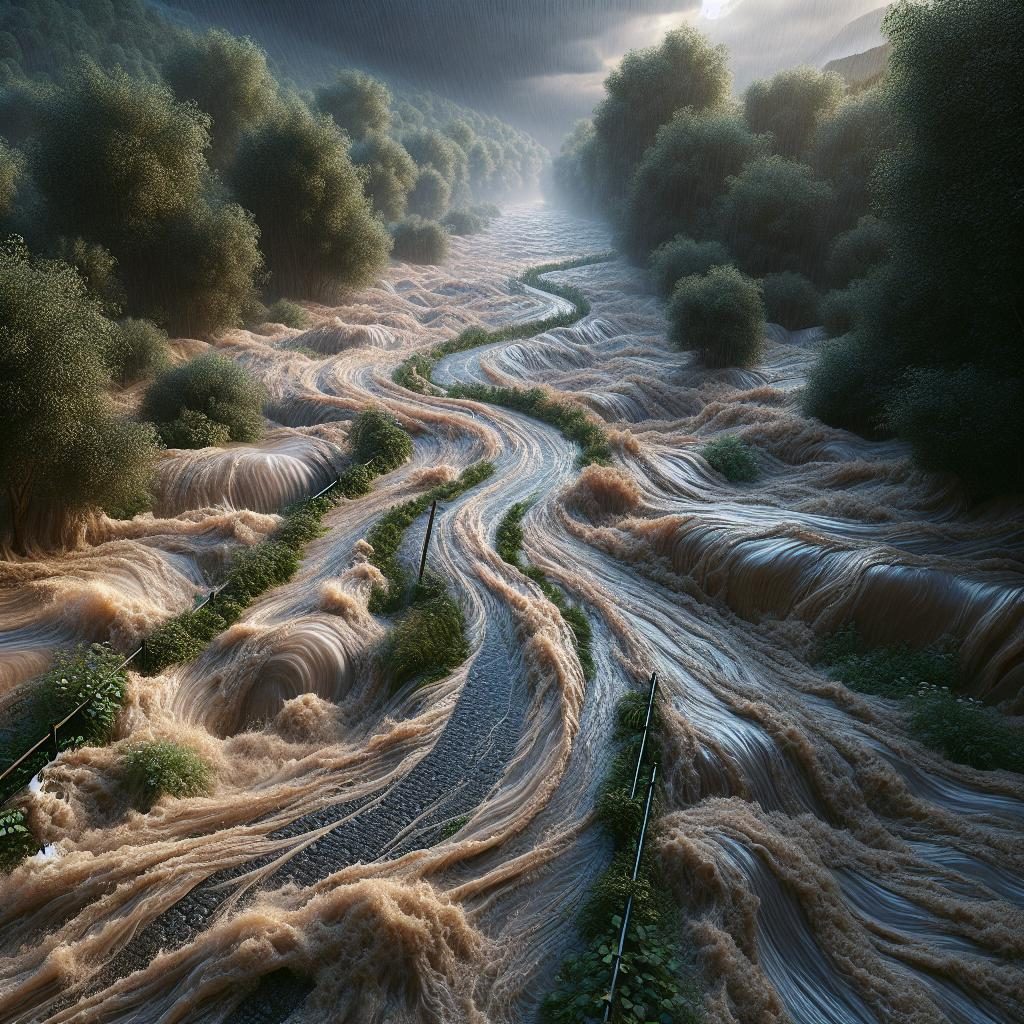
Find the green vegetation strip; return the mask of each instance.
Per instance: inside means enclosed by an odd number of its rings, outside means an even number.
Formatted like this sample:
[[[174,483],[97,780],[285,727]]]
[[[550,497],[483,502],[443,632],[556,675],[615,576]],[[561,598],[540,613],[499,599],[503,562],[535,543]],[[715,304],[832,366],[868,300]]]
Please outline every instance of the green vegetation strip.
[[[645,1024],[654,1020],[663,1024],[691,1024],[697,1020],[697,989],[679,953],[679,914],[668,895],[669,889],[655,860],[645,852],[636,883],[631,876],[650,772],[647,766],[657,760],[661,719],[656,709],[647,743],[647,757],[634,798],[629,798],[647,709],[647,695],[631,691],[618,705],[617,751],[607,775],[596,807],[599,820],[614,844],[613,862],[596,883],[576,922],[586,949],[563,963],[555,989],[543,1002],[541,1017],[545,1024],[571,1024],[600,1019],[606,1004],[611,969],[622,921],[620,916],[630,894],[633,898],[633,909],[612,1019],[620,1024]]]
[[[613,253],[601,253],[531,268],[518,277],[517,282],[560,296],[573,304],[573,310],[536,320],[513,324],[491,331],[478,327],[468,328],[455,337],[432,348],[428,354],[416,354],[404,361],[393,374],[394,381],[404,387],[422,394],[445,394],[452,398],[465,398],[515,409],[555,426],[569,439],[581,446],[581,465],[610,462],[611,450],[603,429],[589,418],[583,407],[549,398],[540,388],[527,389],[501,388],[476,384],[456,385],[443,389],[431,381],[432,369],[440,359],[450,354],[498,342],[530,337],[558,327],[571,326],[590,312],[590,304],[583,292],[575,286],[540,281],[541,277],[548,273],[602,263],[614,258]]]
[[[845,627],[823,641],[819,647],[818,659],[831,677],[860,692],[904,701],[908,707],[910,732],[917,739],[949,760],[983,770],[1004,769],[1024,773],[1024,730],[1012,725],[994,708],[958,692],[962,685],[955,649],[937,647],[915,650],[906,646],[868,649],[852,625]]]
[[[398,556],[406,529],[436,501],[452,500],[491,476],[495,468],[490,462],[482,461],[469,467],[456,479],[433,488],[417,498],[390,509],[368,533],[367,540],[374,550],[369,560],[385,575],[387,586],[374,588],[368,603],[369,610],[379,614],[396,613],[409,604],[381,648],[381,661],[394,691],[414,678],[422,685],[444,677],[461,664],[469,654],[463,613],[440,576],[429,573],[409,591],[408,575]]]
[[[562,591],[548,580],[540,568],[522,561],[520,555],[523,538],[522,521],[531,503],[521,502],[511,506],[500,522],[496,534],[496,549],[503,560],[534,581],[545,595],[558,609],[562,617],[571,629],[578,657],[586,679],[594,678],[595,666],[592,653],[592,629],[587,616],[579,606],[570,605]]]

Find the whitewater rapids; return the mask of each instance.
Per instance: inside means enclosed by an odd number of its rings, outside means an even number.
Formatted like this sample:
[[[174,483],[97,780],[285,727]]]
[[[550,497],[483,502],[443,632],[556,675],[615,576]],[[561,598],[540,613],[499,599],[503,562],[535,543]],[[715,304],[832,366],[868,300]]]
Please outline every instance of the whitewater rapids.
[[[615,465],[578,471],[575,448],[551,427],[500,407],[408,393],[390,380],[397,363],[470,325],[495,326],[563,310],[563,300],[509,283],[525,267],[607,249],[606,229],[538,204],[509,210],[486,234],[458,240],[443,268],[392,264],[384,280],[338,308],[310,306],[311,328],[229,332],[215,347],[257,373],[271,394],[268,431],[257,445],[167,454],[159,468],[155,511],[129,523],[100,519],[72,552],[0,565],[0,716],[13,709],[56,649],[103,638],[126,650],[159,622],[189,606],[234,552],[271,534],[281,505],[324,484],[347,463],[347,426],[365,407],[390,409],[414,435],[414,459],[331,513],[293,581],[265,595],[195,660],[150,679],[134,675],[115,744],[63,754],[20,801],[50,851],[0,878],[0,1022],[224,1021],[263,977],[287,967],[313,987],[289,1021],[530,1022],[575,938],[573,917],[610,853],[590,815],[609,752],[616,698],[657,670],[666,699],[665,806],[652,841],[683,913],[680,940],[701,980],[706,1020],[719,1023],[1015,1022],[1024,1019],[1024,779],[952,765],[910,739],[898,704],[848,691],[808,663],[814,637],[853,619],[872,642],[960,638],[973,693],[1018,713],[1024,670],[1024,548],[1019,505],[970,511],[953,486],[915,472],[900,445],[872,443],[800,417],[795,399],[821,337],[771,328],[763,362],[753,370],[705,372],[666,344],[663,307],[640,272],[619,260],[553,275],[584,290],[593,308],[575,327],[446,357],[433,379],[544,387],[579,401],[608,424]],[[495,462],[494,476],[438,512],[431,559],[459,594],[474,655],[464,667],[433,687],[391,694],[374,658],[389,625],[365,608],[376,575],[362,539],[382,512],[485,457]],[[119,757],[128,741],[170,736],[196,746],[216,770],[212,794],[133,809],[120,784]],[[474,780],[458,756],[438,766],[452,797],[417,809],[402,834],[377,838],[359,824],[422,773],[432,751],[459,734],[461,717],[495,750],[496,781],[464,808]],[[494,553],[494,527],[509,505],[532,497],[523,553],[585,608],[593,624],[598,673],[586,684],[565,623],[537,588]],[[206,927],[125,975],[105,980],[102,969],[190,892],[225,870],[224,903]],[[764,472],[756,484],[730,486],[700,458],[700,445],[725,432],[756,444]],[[286,872],[335,831],[364,843],[308,884]],[[501,696],[481,727],[468,696],[479,685]],[[412,527],[405,555],[414,557],[423,522]],[[328,823],[288,831],[299,819]]]

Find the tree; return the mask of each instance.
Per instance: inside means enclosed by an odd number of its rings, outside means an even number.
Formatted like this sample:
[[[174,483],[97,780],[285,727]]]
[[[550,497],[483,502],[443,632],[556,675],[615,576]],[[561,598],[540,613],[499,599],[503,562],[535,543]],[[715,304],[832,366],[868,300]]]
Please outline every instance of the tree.
[[[423,264],[436,264],[443,261],[448,252],[449,238],[447,230],[435,221],[412,215],[394,226],[393,232],[394,238],[393,256],[397,259]]]
[[[683,110],[658,132],[656,143],[647,151],[630,184],[622,219],[622,234],[625,247],[635,258],[644,259],[654,247],[678,234],[698,235],[707,229],[713,204],[725,190],[728,177],[739,174],[748,162],[763,152],[763,141],[751,134],[740,117],[728,114],[698,114]]]
[[[732,261],[729,253],[721,243],[714,241],[698,242],[681,234],[659,246],[651,255],[649,263],[652,278],[660,294],[667,297],[671,294],[679,280],[684,277],[706,274],[712,267],[727,265]]]
[[[853,281],[864,277],[889,256],[891,248],[891,232],[887,225],[875,217],[868,215],[860,219],[855,227],[836,237],[832,242],[825,268],[828,281],[834,287],[842,288]]]
[[[654,143],[658,128],[668,123],[681,108],[699,112],[722,108],[728,102],[730,83],[727,51],[722,47],[713,47],[698,31],[687,27],[670,32],[659,46],[627,53],[605,81],[606,97],[594,111],[594,127],[602,171],[601,191],[609,200],[624,198],[628,181],[647,148]]]
[[[877,211],[892,232],[892,257],[859,286],[852,332],[834,343],[816,369],[807,391],[806,408],[833,423],[864,430],[862,407],[871,410],[869,427],[890,429],[910,441],[923,466],[960,473],[977,496],[1024,491],[1020,412],[1024,402],[1024,375],[1021,364],[1024,211],[1017,168],[1024,148],[1024,61],[1024,23],[1016,0],[936,0],[929,4],[899,2],[886,17],[892,48],[884,103],[892,128],[893,148],[878,170]],[[851,376],[859,383],[860,399],[856,406],[847,398]]]
[[[266,395],[263,386],[243,367],[216,353],[210,353],[171,369],[160,375],[147,390],[142,409],[143,415],[156,424],[168,443],[174,440],[180,444],[182,436],[192,434],[202,417],[210,423],[222,425],[229,440],[251,442],[260,436],[263,427],[262,408]]]
[[[104,360],[113,379],[123,386],[151,376],[165,369],[169,361],[166,333],[149,321],[128,318],[115,325],[104,353]]]
[[[269,114],[277,98],[277,85],[268,68],[264,52],[248,38],[240,39],[215,28],[202,36],[191,38],[174,52],[164,70],[165,78],[179,99],[192,101],[211,117],[211,143],[209,161],[214,167],[223,168],[231,161],[243,132],[250,130]]]
[[[0,219],[7,218],[11,212],[23,170],[24,161],[20,153],[7,146],[0,137]]]
[[[467,156],[453,140],[436,130],[424,130],[406,134],[402,138],[402,143],[420,168],[433,167],[451,187],[466,180],[467,173]]]
[[[102,243],[117,256],[126,244],[158,223],[172,218],[197,203],[204,187],[207,171],[205,152],[209,142],[209,117],[190,104],[177,103],[166,85],[134,80],[118,69],[108,74],[86,61],[65,87],[43,104],[38,137],[32,160],[33,175],[48,203],[50,215],[62,233]]]
[[[765,316],[760,289],[756,283],[731,266],[713,268],[704,276],[695,275],[683,279],[676,286],[669,305],[670,339],[682,350],[696,350],[704,364],[709,367],[747,366],[756,361],[761,349],[765,325]]]
[[[360,178],[349,157],[345,138],[329,116],[312,114],[298,103],[289,103],[243,142],[231,173],[231,181],[242,204],[254,214],[271,278],[271,285],[278,293],[328,300],[338,295],[340,290],[368,283],[386,264],[390,243],[388,233],[371,209]]]
[[[752,161],[738,174],[729,179],[727,191],[718,202],[716,235],[727,244],[744,271],[754,274],[791,270],[814,276],[819,274],[829,236],[827,221],[834,195],[829,185],[815,179],[809,167],[774,156]]]
[[[319,89],[316,94],[316,105],[320,111],[331,116],[337,125],[354,140],[360,140],[370,134],[387,135],[391,122],[391,93],[384,84],[360,71],[347,69],[340,71],[332,83]]]
[[[104,393],[110,379],[104,360],[114,329],[76,271],[64,262],[34,259],[18,238],[0,244],[0,380],[0,477],[4,482],[2,517],[4,531],[14,549],[21,552],[67,538],[86,513],[99,507],[123,515],[146,505],[156,443],[151,428],[114,417]]]
[[[414,187],[409,195],[407,204],[410,213],[428,219],[435,219],[443,215],[449,205],[451,193],[448,183],[440,173],[429,165],[419,173]]]
[[[418,173],[416,165],[409,154],[400,143],[388,136],[372,132],[352,147],[352,159],[364,174],[364,188],[374,207],[386,221],[397,221],[404,213],[408,195],[416,182]]]
[[[781,72],[770,79],[757,81],[750,85],[744,95],[744,115],[751,130],[758,134],[771,134],[774,152],[791,159],[799,159],[804,157],[818,124],[836,110],[844,93],[843,81],[837,74],[808,67],[798,67]]]

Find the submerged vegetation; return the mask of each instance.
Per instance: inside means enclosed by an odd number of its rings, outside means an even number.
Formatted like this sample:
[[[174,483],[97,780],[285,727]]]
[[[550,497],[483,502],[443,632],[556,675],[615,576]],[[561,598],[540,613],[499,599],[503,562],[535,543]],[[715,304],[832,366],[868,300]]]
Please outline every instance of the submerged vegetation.
[[[694,1024],[699,1019],[697,989],[681,954],[679,916],[657,864],[646,843],[636,883],[631,876],[652,761],[658,759],[660,716],[655,714],[635,797],[630,796],[647,705],[646,695],[634,691],[621,700],[618,707],[617,750],[597,801],[597,818],[613,843],[613,862],[595,884],[578,917],[578,929],[585,944],[584,951],[568,959],[561,968],[555,989],[542,1004],[541,1018],[547,1024],[570,1024],[599,1019],[607,1000],[613,962],[626,901],[632,896],[632,911],[612,1020],[625,1024],[645,1024],[651,1020],[673,1024]]]
[[[593,679],[595,668],[592,647],[592,628],[586,614],[579,606],[569,603],[562,591],[548,580],[541,568],[522,562],[521,551],[523,538],[522,521],[530,506],[531,502],[520,502],[511,506],[499,522],[495,539],[496,550],[503,560],[517,569],[536,584],[548,599],[553,603],[572,632],[574,645],[585,678]]]
[[[711,467],[732,482],[749,482],[755,480],[760,473],[756,454],[752,447],[736,435],[724,435],[705,444],[701,449],[701,454]]]
[[[950,760],[982,770],[1004,769],[1024,773],[1024,730],[1007,722],[999,711],[963,694],[959,673],[956,648],[950,645],[915,649],[905,646],[871,648],[866,645],[853,626],[847,626],[819,644],[818,657],[830,676],[859,692],[904,701],[909,714],[908,725],[912,736]]]
[[[155,740],[131,746],[123,756],[124,780],[129,789],[139,794],[144,801],[151,803],[165,795],[179,798],[202,795],[210,790],[212,783],[212,771],[210,765],[193,749],[183,744],[167,740]]]

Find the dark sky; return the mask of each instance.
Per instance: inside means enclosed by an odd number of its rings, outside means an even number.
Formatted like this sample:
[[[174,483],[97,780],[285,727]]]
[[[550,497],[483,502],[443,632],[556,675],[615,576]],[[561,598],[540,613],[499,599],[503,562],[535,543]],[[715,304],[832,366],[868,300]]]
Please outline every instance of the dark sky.
[[[333,63],[355,65],[429,89],[510,120],[554,149],[574,120],[587,114],[601,95],[601,83],[610,68],[627,49],[655,44],[668,30],[688,21],[732,51],[738,90],[755,77],[803,62],[819,63],[842,52],[826,53],[831,42],[851,21],[880,7],[878,0],[506,0],[168,0],[161,6],[182,8],[208,21],[252,36],[285,62],[295,77],[309,81],[324,77]],[[866,31],[851,30],[837,48],[850,54],[877,44],[876,19],[870,19]]]

